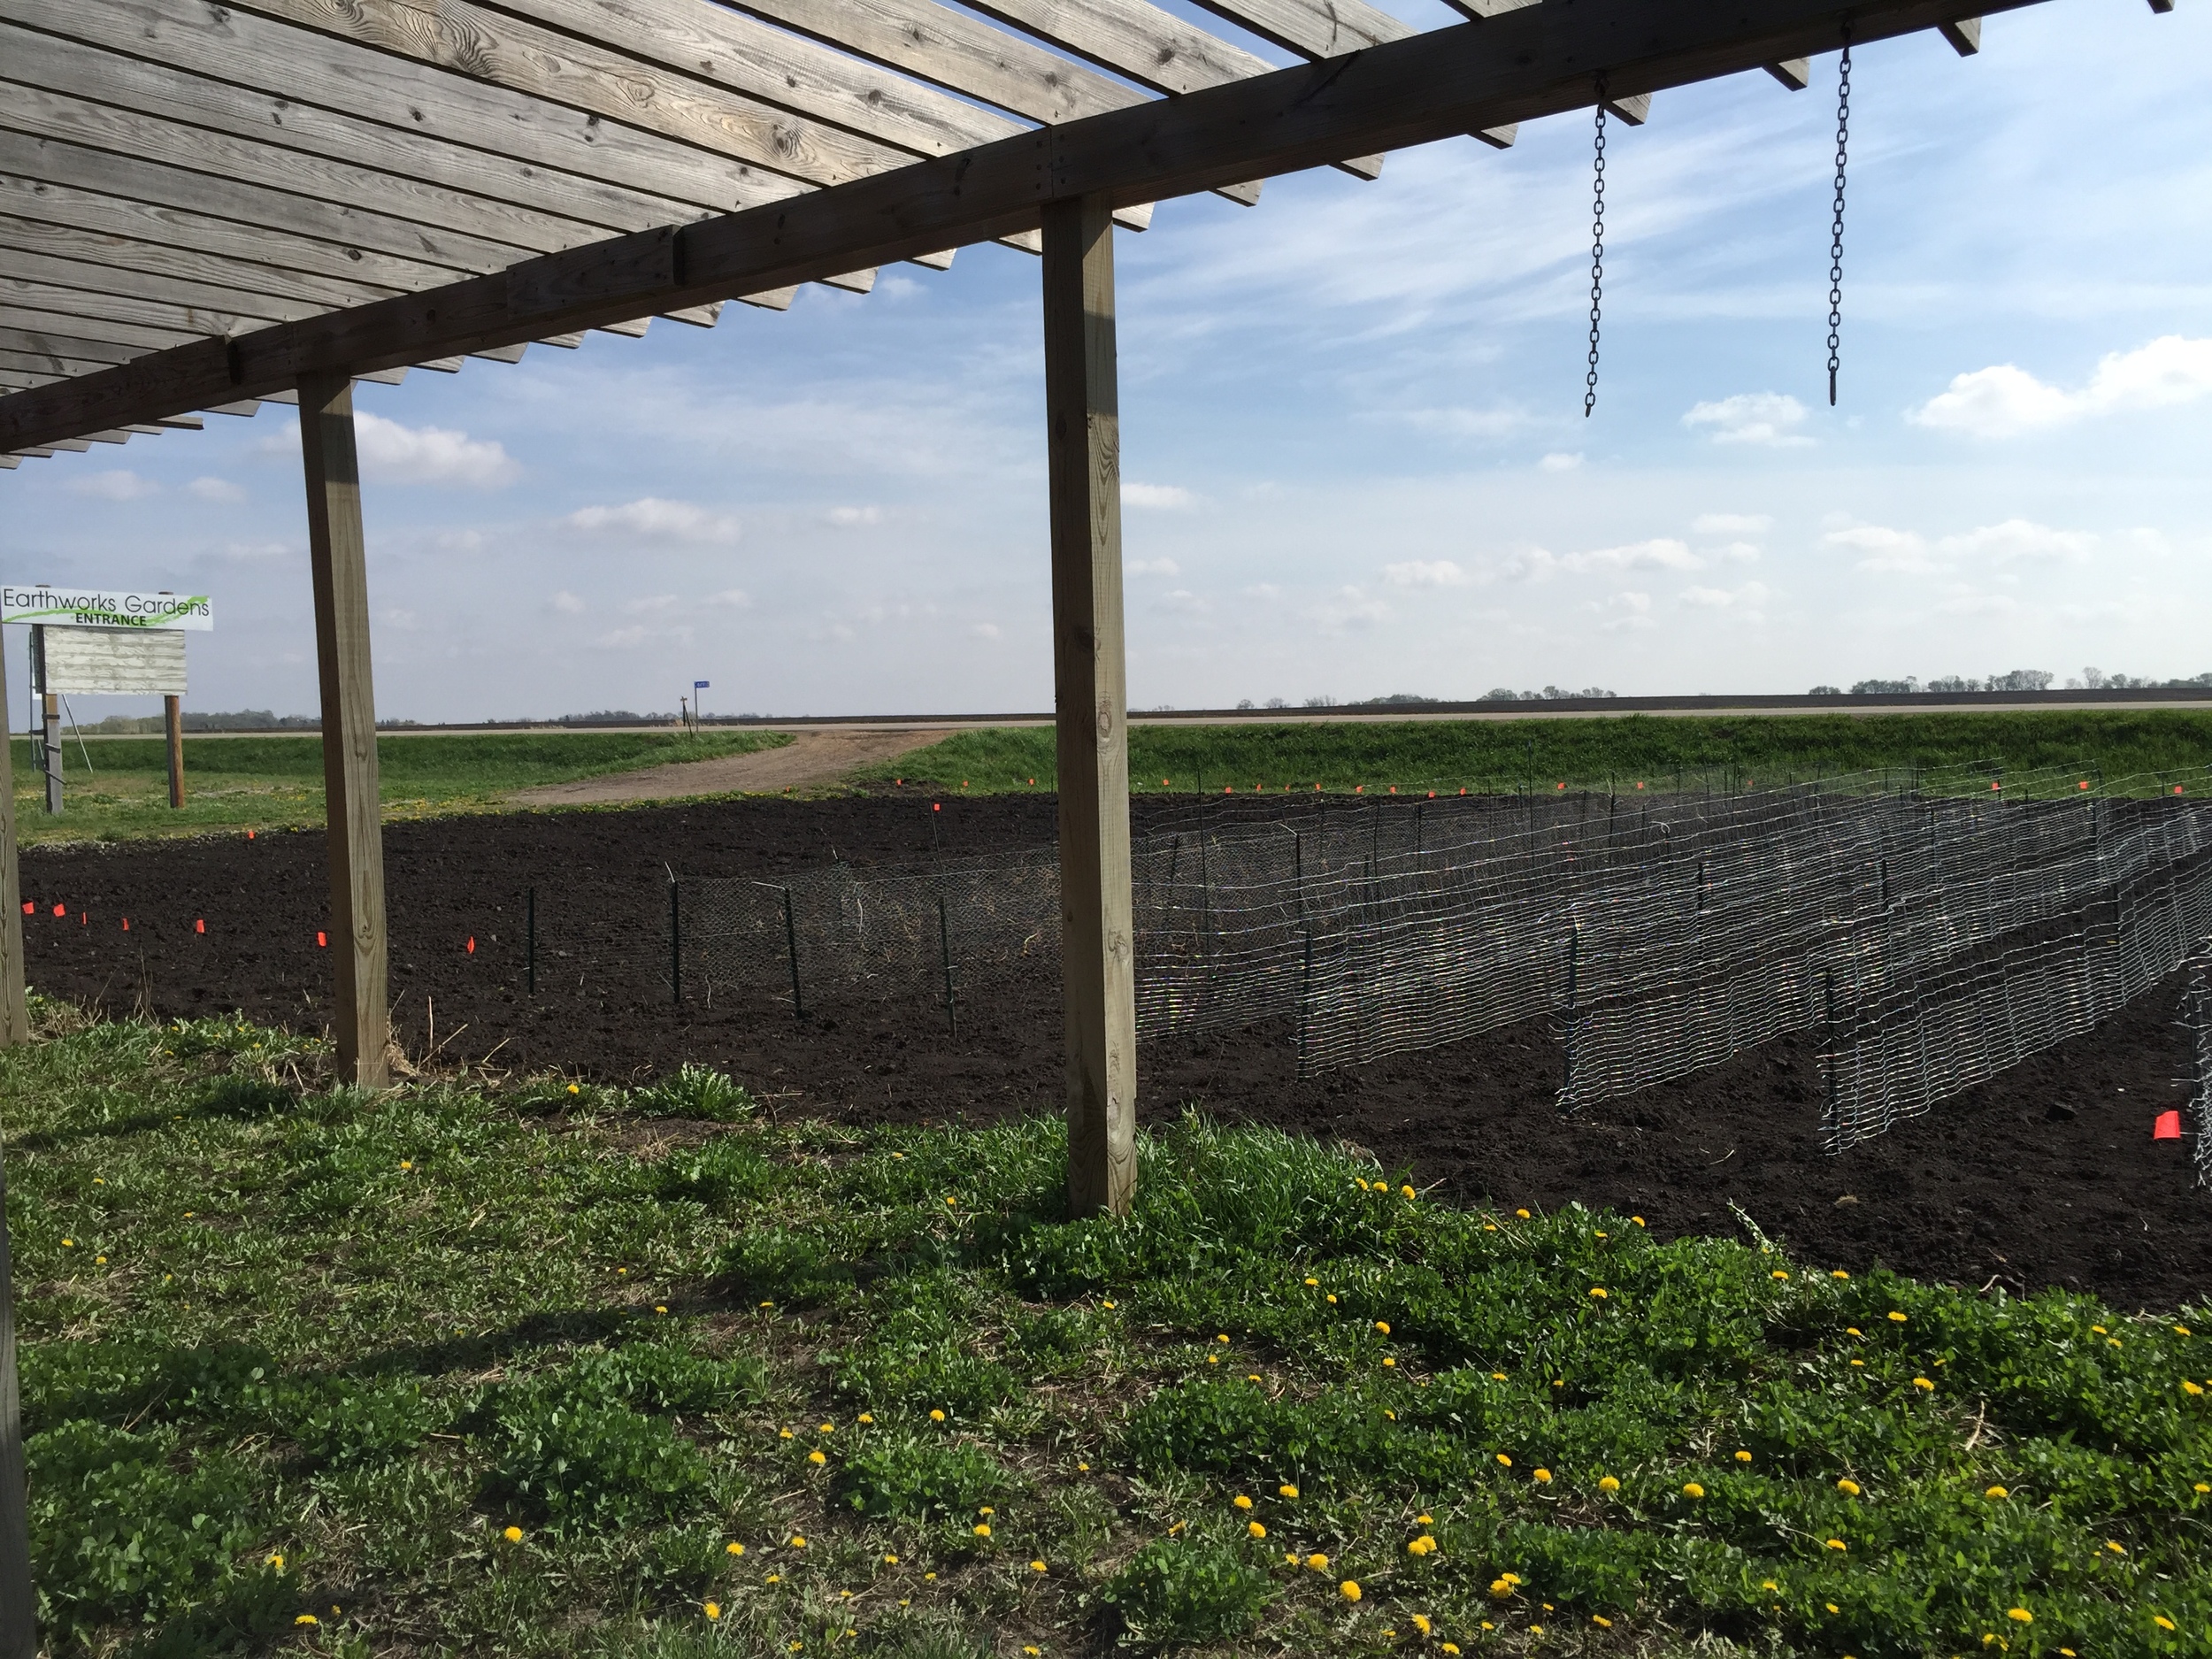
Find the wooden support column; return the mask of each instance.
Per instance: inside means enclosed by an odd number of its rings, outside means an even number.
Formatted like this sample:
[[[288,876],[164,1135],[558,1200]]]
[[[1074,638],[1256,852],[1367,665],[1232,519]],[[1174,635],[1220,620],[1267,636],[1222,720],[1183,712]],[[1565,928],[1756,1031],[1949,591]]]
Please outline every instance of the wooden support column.
[[[1135,1033],[1111,209],[1104,196],[1051,202],[1042,212],[1044,350],[1049,447],[1049,502],[1069,1142],[1068,1199],[1071,1214],[1127,1213],[1134,1189]]]
[[[0,1659],[35,1659],[38,1649],[35,1601],[28,1555],[27,1491],[13,1317],[12,1266],[5,1218],[5,1179],[0,1171]],[[0,1048],[28,1041],[23,964],[23,941],[12,784],[12,733],[9,728],[4,658],[0,656]]]
[[[379,1087],[388,1080],[387,946],[377,753],[365,554],[350,380],[342,375],[303,380],[299,387],[299,414],[308,511],[326,798],[327,849],[336,991],[333,1024],[339,1081]]]

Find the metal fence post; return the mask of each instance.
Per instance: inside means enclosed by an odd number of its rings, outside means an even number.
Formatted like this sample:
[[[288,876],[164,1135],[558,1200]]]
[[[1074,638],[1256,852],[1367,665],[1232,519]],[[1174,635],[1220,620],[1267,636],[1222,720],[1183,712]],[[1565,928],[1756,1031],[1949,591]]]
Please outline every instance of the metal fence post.
[[[672,983],[672,1005],[680,1005],[681,998],[681,969],[680,889],[678,881],[672,877],[668,883],[670,952]]]
[[[1568,945],[1566,986],[1567,1011],[1563,1059],[1562,1106],[1563,1110],[1573,1084],[1576,1033],[1577,1030],[1579,926],[1571,922]]]
[[[804,1017],[802,997],[800,965],[796,941],[793,900],[790,887],[781,887],[795,1018],[803,1021]]]
[[[1302,930],[1302,969],[1297,1043],[1297,1074],[1302,1079],[1309,1075],[1309,1064],[1313,992],[1313,941],[1310,928]]]
[[[944,1002],[949,1033],[956,1041],[957,1033],[952,969],[950,961],[948,911],[944,895],[941,893],[938,898]]]

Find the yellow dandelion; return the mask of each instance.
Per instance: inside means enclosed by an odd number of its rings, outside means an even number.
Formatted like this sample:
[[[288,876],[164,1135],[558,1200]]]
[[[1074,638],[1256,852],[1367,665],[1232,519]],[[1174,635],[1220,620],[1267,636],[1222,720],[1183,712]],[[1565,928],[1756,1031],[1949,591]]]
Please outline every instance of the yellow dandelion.
[[[510,1543],[518,1543],[523,1540],[524,1534],[522,1529],[518,1525],[511,1525],[503,1529],[502,1536]]]
[[[810,1463],[819,1466],[826,1464],[826,1454],[819,1449],[810,1450],[808,1455],[808,1460]]]
[[[2104,1548],[2114,1554],[2124,1555],[2127,1553],[2124,1546],[2116,1541],[2108,1540]]]
[[[1263,1525],[1256,1519],[1248,1523],[1248,1534],[1254,1539],[1264,1539],[1267,1535],[1267,1530]]]
[[[981,1506],[977,1512],[982,1517],[988,1517],[995,1514],[995,1509],[990,1506]]]
[[[2174,1632],[2177,1628],[2176,1624],[2163,1615],[2154,1615],[2154,1622],[2162,1629],[2168,1632]]]
[[[1553,1478],[1551,1471],[1542,1467],[1539,1467],[1532,1471],[1532,1479],[1540,1484],[1549,1484]]]
[[[1832,1270],[1830,1276],[1832,1279],[1842,1280],[1847,1280],[1850,1277],[1847,1271],[1841,1270]]]
[[[1429,1515],[1425,1513],[1416,1517],[1416,1524],[1425,1526],[1432,1525],[1432,1517]]]
[[[2004,1500],[2009,1496],[2008,1489],[2001,1485],[1993,1485],[1985,1489],[1985,1497],[1993,1502]]]
[[[1216,1340],[1219,1343],[1225,1344],[1230,1341],[1230,1338],[1225,1333],[1217,1334]]]
[[[1455,1656],[1460,1655],[1461,1651],[1457,1645],[1448,1641],[1440,1645],[1440,1650],[1444,1655]]]
[[[856,1418],[857,1424],[872,1425],[875,1420],[871,1413],[862,1412]]]
[[[1845,1541],[1839,1539],[1832,1538],[1827,1540],[1825,1545],[1827,1548],[1839,1552],[1847,1552],[1847,1546]]]
[[[1632,1224],[1642,1228],[1647,1225],[1644,1218],[1640,1216],[1631,1216]]]
[[[1924,1377],[1916,1376],[1912,1380],[1912,1386],[1924,1392],[1932,1392],[1935,1386],[1934,1381]]]
[[[946,1416],[943,1410],[940,1409],[932,1409],[929,1414],[930,1420],[936,1423],[943,1423],[946,1419]]]
[[[1396,1363],[1395,1357],[1385,1356],[1380,1363],[1384,1368],[1395,1368]]]
[[[1408,1183],[1401,1187],[1401,1194],[1405,1199],[1411,1200],[1415,1199],[1417,1195],[1415,1189]]]
[[[1607,1475],[1601,1478],[1598,1483],[1599,1490],[1609,1494],[1617,1493],[1621,1489],[1621,1484],[1617,1478]]]
[[[1327,1302],[1332,1305],[1335,1305],[1338,1302],[1338,1297],[1333,1293],[1327,1294],[1326,1299]]]
[[[978,1523],[972,1529],[974,1535],[979,1538],[989,1538],[991,1534],[991,1528],[987,1523]]]
[[[1253,1506],[1253,1501],[1248,1495],[1239,1494],[1232,1499],[1233,1506],[1242,1510],[1249,1510]]]
[[[1908,1316],[1901,1311],[1891,1310],[1886,1317],[1890,1322],[1897,1324],[1903,1324],[1908,1322]]]
[[[303,1613],[296,1616],[294,1622],[296,1626],[319,1626],[319,1619],[312,1614]]]
[[[2202,1386],[2191,1380],[2184,1379],[2181,1386],[2185,1394],[2194,1396],[2201,1396],[2204,1392]]]
[[[1033,1559],[1029,1564],[1032,1570],[1036,1572],[1042,1573],[1048,1571],[1047,1563],[1041,1559]]]
[[[721,1609],[718,1603],[712,1601],[708,1601],[703,1603],[703,1611],[709,1621],[718,1620],[721,1615]]]
[[[1701,1499],[1705,1494],[1704,1489],[1699,1483],[1693,1481],[1685,1484],[1681,1489],[1684,1495],[1694,1499]]]
[[[789,1540],[789,1547],[795,1548],[804,1548],[808,1547],[808,1540],[802,1535],[794,1535]]]
[[[580,1090],[578,1085],[572,1083],[567,1086],[567,1093],[572,1095],[580,1094]]]
[[[1763,1581],[1760,1587],[1764,1591],[1778,1593],[1779,1587],[1778,1581],[1770,1579]]]
[[[2033,1623],[2033,1615],[2029,1609],[2016,1607],[2008,1610],[2007,1617],[2015,1622],[2025,1624]]]
[[[1391,1327],[1386,1321],[1376,1320],[1373,1327],[1377,1332],[1386,1336],[1390,1334]]]
[[[1307,1287],[1317,1287],[1319,1283],[1318,1279],[1312,1277],[1308,1277],[1302,1281]]]
[[[1362,1597],[1362,1588],[1355,1580],[1346,1579],[1339,1585],[1340,1593],[1348,1601],[1357,1602]]]
[[[1770,1277],[1777,1281],[1786,1281],[1790,1276],[1786,1271],[1777,1270],[1772,1271]]]
[[[1847,1478],[1839,1479],[1836,1484],[1837,1489],[1850,1496],[1858,1496],[1861,1493],[1862,1489],[1858,1484]]]
[[[1594,1286],[1588,1292],[1588,1296],[1593,1299],[1601,1300],[1608,1300],[1608,1292],[1603,1286]]]
[[[1432,1632],[1432,1621],[1425,1615],[1416,1614],[1411,1616],[1410,1622],[1418,1632],[1425,1637]]]
[[[1317,1571],[1325,1571],[1330,1564],[1329,1557],[1325,1554],[1317,1553],[1307,1555],[1303,1564],[1310,1570]]]
[[[787,1428],[779,1430],[780,1439],[789,1440],[794,1438],[792,1431]]]
[[[743,1543],[733,1540],[726,1545],[726,1553],[733,1557],[742,1556],[745,1553],[746,1548]]]
[[[1529,1210],[1525,1208],[1516,1210],[1516,1214],[1518,1218],[1526,1219],[1532,1218]]]
[[[1495,1461],[1502,1467],[1509,1468],[1512,1467],[1512,1460],[1509,1455],[1501,1452],[1495,1455]]]
[[[1611,1621],[1601,1615],[1592,1615],[1592,1623],[1601,1628],[1607,1629],[1611,1628]]]
[[[834,1424],[826,1422],[818,1425],[818,1432],[826,1433],[834,1432]]]
[[[1300,1496],[1299,1488],[1294,1484],[1282,1484],[1278,1488],[1279,1495],[1286,1499],[1295,1500]]]
[[[895,1555],[887,1554],[882,1556],[883,1564],[894,1565],[898,1564],[899,1558]]]
[[[1734,1454],[1734,1460],[1742,1463],[1750,1463],[1753,1460],[1753,1455],[1747,1449],[1739,1448]]]
[[[2175,1333],[2185,1338],[2191,1336],[2192,1333],[2189,1328],[2176,1324],[2171,1327]]]

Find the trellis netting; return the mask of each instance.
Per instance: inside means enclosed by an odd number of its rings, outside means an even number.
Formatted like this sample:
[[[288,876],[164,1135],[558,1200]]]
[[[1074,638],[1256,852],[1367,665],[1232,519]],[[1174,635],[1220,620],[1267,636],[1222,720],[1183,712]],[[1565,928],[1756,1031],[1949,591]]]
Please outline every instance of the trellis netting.
[[[2170,971],[2212,924],[2212,809],[2162,783],[2091,789],[2072,773],[2003,774],[1985,766],[1917,774],[1866,774],[1735,795],[1575,792],[1442,798],[1240,800],[1233,814],[1199,810],[1132,844],[1140,1038],[1281,1021],[1306,1075],[1544,1018],[1561,1042],[1560,1106],[1568,1110],[1709,1067],[1789,1031],[1823,1033],[1828,1142],[1839,1150],[2100,1019]],[[1061,912],[1055,853],[1041,848],[920,872],[862,873],[841,865],[780,883],[687,879],[672,888],[669,974],[685,995],[741,985],[779,990],[799,1005],[852,995],[941,1000],[955,1030],[963,1002],[1016,975],[1057,973]]]

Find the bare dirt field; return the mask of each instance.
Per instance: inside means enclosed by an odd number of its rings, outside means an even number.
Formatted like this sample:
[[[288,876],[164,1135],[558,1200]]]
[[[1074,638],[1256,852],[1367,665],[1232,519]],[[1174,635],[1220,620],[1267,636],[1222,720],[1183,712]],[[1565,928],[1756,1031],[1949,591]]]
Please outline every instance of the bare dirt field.
[[[795,733],[789,745],[709,760],[673,764],[518,791],[512,798],[517,805],[530,807],[623,804],[823,787],[836,782],[858,767],[900,756],[942,740],[947,730],[930,728],[905,730],[807,730]]]
[[[1413,1179],[1461,1199],[1547,1209],[1574,1201],[1638,1213],[1662,1233],[1740,1232],[1744,1217],[1819,1266],[1887,1265],[1920,1277],[2025,1291],[2053,1285],[2093,1291],[2126,1309],[2180,1306],[2212,1291],[2212,1197],[2192,1187],[2185,1143],[2150,1139],[2154,1112],[2182,1102],[2186,1061],[2171,982],[2087,1036],[2057,1047],[1839,1158],[1820,1150],[1817,1047],[1809,1036],[1785,1037],[1713,1070],[1563,1118],[1553,1107],[1560,1050],[1541,1023],[1301,1079],[1290,1032],[1269,1028],[1147,1044],[1139,1056],[1141,1114],[1155,1122],[1187,1107],[1357,1144]],[[798,1021],[787,995],[754,989],[672,1005],[663,967],[667,874],[769,878],[841,858],[857,864],[925,864],[935,846],[949,856],[1049,842],[1056,803],[1046,795],[930,801],[899,792],[816,801],[751,800],[606,811],[523,813],[393,826],[387,833],[394,995],[403,1042],[419,1060],[434,1040],[441,1057],[626,1082],[695,1059],[729,1071],[778,1110],[847,1121],[984,1120],[1056,1107],[1062,1067],[1056,964],[1042,962],[1029,978],[961,989],[953,1033],[941,1000],[820,1000]],[[327,1005],[326,880],[319,833],[26,851],[27,956],[35,987],[121,1011],[198,1014],[230,1010],[312,1030]],[[534,996],[523,987],[522,902],[536,889],[540,973]],[[1167,804],[1137,801],[1138,824]]]

